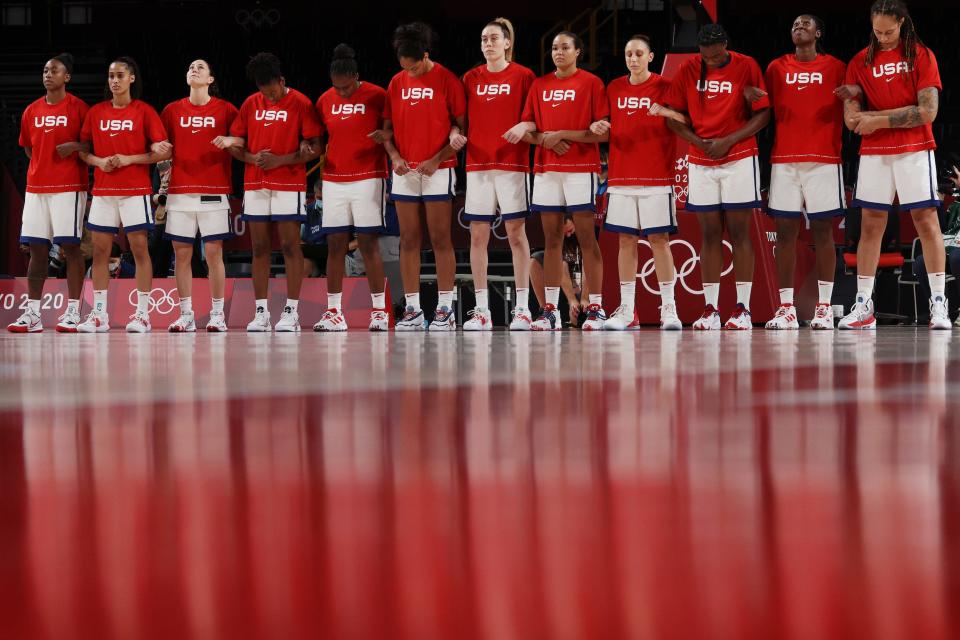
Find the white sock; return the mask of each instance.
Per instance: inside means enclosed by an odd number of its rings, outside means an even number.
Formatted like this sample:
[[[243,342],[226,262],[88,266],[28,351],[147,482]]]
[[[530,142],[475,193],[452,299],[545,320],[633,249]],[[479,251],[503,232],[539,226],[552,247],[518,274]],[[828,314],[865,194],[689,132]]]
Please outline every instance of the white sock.
[[[407,294],[405,296],[406,307],[412,307],[416,311],[421,311],[420,296],[419,292],[415,293]]]
[[[661,304],[675,304],[675,284],[676,280],[674,276],[673,280],[665,282],[659,282],[660,295],[661,299]]]
[[[107,290],[94,290],[94,299],[93,310],[98,314],[107,314]]]
[[[546,304],[554,307],[558,306],[560,291],[560,287],[545,287],[545,294]]]
[[[448,309],[452,309],[453,303],[453,291],[438,291],[438,308],[446,307]]]
[[[258,308],[263,308],[264,312],[269,313],[268,299],[255,299],[255,306]]]
[[[794,306],[794,288],[780,288],[779,291],[780,301],[781,305],[787,305]]]
[[[489,298],[487,289],[476,289],[475,292],[476,303],[476,307],[483,309],[489,309]]]
[[[224,298],[212,298],[212,310],[211,308],[212,313],[224,313]]]
[[[703,293],[705,300],[705,306],[712,306],[715,310],[718,306],[719,290],[720,283],[703,283]]]
[[[857,302],[865,302],[871,299],[874,286],[875,277],[869,276],[863,276],[857,275]]]
[[[636,286],[636,280],[632,280],[627,282],[621,280],[620,284],[621,306],[626,307],[631,313],[635,308]]]
[[[928,280],[931,292],[933,298],[939,297],[944,298],[945,286],[945,272],[940,272],[938,273],[928,273]]]
[[[148,291],[146,292],[138,290],[137,313],[147,314],[149,308],[150,292]]]
[[[589,294],[588,301],[589,305],[597,305],[602,307],[602,294]]]
[[[529,302],[529,288],[516,288],[516,307],[518,308],[527,309]]]
[[[32,299],[28,299],[27,305],[28,309],[34,313],[34,314],[39,315],[40,311],[40,305],[41,301],[38,299],[36,300]]]
[[[67,306],[67,313],[79,313],[80,303],[79,299],[69,299]]]
[[[180,300],[180,309],[182,315],[186,315],[192,313],[192,301],[191,297],[182,297]]]
[[[372,304],[372,308],[375,309],[381,310],[385,309],[385,291],[380,293],[371,293]]]
[[[740,282],[736,282],[737,298],[737,303],[742,305],[749,310],[752,287],[752,282]]]
[[[284,306],[290,308],[292,312],[298,312],[298,300],[288,298]]]
[[[834,284],[832,281],[822,281],[818,280],[818,303],[830,305],[832,300],[832,295]]]
[[[328,309],[342,310],[342,292],[336,293],[328,292]]]

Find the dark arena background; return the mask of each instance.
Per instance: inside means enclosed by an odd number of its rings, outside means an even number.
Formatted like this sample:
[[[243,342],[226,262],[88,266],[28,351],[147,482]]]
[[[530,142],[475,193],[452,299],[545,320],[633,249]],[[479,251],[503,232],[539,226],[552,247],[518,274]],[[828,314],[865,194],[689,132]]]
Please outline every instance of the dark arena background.
[[[130,243],[120,234],[109,291],[110,332],[90,335],[54,332],[68,297],[62,254],[53,246],[40,311],[44,332],[0,334],[0,639],[436,639],[949,640],[960,636],[960,343],[952,330],[930,331],[927,279],[911,214],[893,205],[884,234],[874,293],[876,331],[811,331],[818,291],[812,232],[804,224],[797,249],[796,308],[800,330],[765,331],[778,306],[775,221],[757,208],[749,225],[756,253],[751,305],[753,331],[693,331],[703,306],[698,215],[682,210],[688,194],[686,153],[678,149],[673,192],[680,212],[670,246],[677,269],[676,304],[683,331],[660,331],[658,284],[649,242],[640,242],[636,286],[637,331],[509,331],[517,294],[505,228],[494,223],[489,252],[490,332],[394,332],[404,311],[398,264],[383,244],[391,331],[368,332],[370,290],[362,271],[347,272],[342,299],[349,332],[311,332],[327,308],[326,244],[304,233],[304,255],[311,259],[300,299],[301,333],[247,333],[254,308],[250,228],[242,219],[243,167],[234,160],[229,239],[224,241],[226,334],[202,331],[211,310],[207,263],[198,249],[193,264],[197,333],[168,333],[179,312],[171,244],[154,230],[148,242],[155,273],[148,305],[152,334],[122,330],[137,302]],[[439,35],[430,56],[459,76],[484,62],[479,34],[490,19],[506,15],[516,28],[515,59],[539,76],[554,71],[549,48],[558,30],[575,31],[584,41],[580,66],[608,82],[625,74],[624,45],[633,33],[649,35],[655,56],[650,69],[670,78],[698,50],[697,30],[715,20],[726,27],[730,48],[766,65],[793,50],[790,28],[798,14],[816,14],[824,21],[823,48],[846,64],[871,38],[870,1],[652,0],[377,3],[373,2],[3,1],[0,5],[0,318],[7,326],[28,309],[28,249],[19,242],[29,159],[18,143],[23,109],[45,94],[41,73],[49,58],[66,50],[76,60],[68,90],[91,106],[103,100],[108,65],[119,55],[133,56],[141,68],[144,101],[158,110],[187,95],[186,67],[198,57],[211,63],[222,97],[237,106],[257,90],[244,71],[252,55],[265,50],[280,56],[286,83],[314,101],[331,86],[330,62],[339,42],[355,48],[361,80],[385,87],[401,68],[390,42],[397,25],[422,19]],[[960,23],[957,2],[912,0],[908,6],[921,39],[936,55],[943,87],[933,128],[940,221],[947,248],[946,294],[950,320],[957,318],[960,291],[949,259],[957,249],[960,142]],[[855,303],[861,211],[854,203],[860,137],[844,129],[841,170],[846,187],[844,214],[833,222],[837,268],[830,305],[840,318]],[[456,263],[454,317],[461,328],[477,303],[470,262],[470,223],[464,220],[465,161],[460,153],[451,227]],[[610,315],[620,302],[616,234],[602,229],[605,167],[597,200],[597,235],[604,265],[603,306]],[[277,321],[286,295],[283,251],[273,236],[269,304]],[[436,263],[425,233],[422,256],[423,310],[438,303]],[[719,310],[726,319],[736,306],[730,243],[724,244]],[[758,133],[760,195],[768,198],[773,125]],[[532,251],[545,247],[539,214],[526,224]],[[311,205],[322,168],[313,160],[304,187]],[[95,299],[88,275],[79,310],[86,316]],[[393,203],[387,203],[388,234],[398,234]]]

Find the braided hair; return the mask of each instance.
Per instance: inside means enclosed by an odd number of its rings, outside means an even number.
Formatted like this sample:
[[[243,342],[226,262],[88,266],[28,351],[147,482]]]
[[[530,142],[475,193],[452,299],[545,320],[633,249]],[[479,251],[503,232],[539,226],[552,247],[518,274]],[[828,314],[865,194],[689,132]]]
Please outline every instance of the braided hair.
[[[900,0],[876,0],[871,7],[871,16],[884,15],[902,21],[901,25],[900,40],[903,45],[907,68],[912,72],[915,63],[917,46],[924,46],[918,35],[914,24],[905,3]],[[872,65],[876,52],[880,50],[880,43],[871,29],[870,41],[865,58],[865,66]]]
[[[709,46],[717,44],[725,44],[730,40],[724,28],[719,23],[710,23],[705,25],[699,30],[697,39],[699,46]],[[706,62],[701,55],[700,66],[700,78],[698,87],[704,86],[708,71],[708,67]],[[699,95],[701,102],[704,98],[704,92],[700,91]]]

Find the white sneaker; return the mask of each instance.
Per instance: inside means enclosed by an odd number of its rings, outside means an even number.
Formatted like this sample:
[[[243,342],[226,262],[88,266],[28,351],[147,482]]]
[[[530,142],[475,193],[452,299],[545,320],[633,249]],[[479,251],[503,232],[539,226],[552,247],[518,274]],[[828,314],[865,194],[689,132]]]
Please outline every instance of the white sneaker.
[[[512,312],[513,318],[509,326],[510,331],[531,331],[532,319],[528,309],[520,307],[516,307]]]
[[[77,328],[82,318],[77,310],[72,312],[68,310],[59,317],[56,327],[56,332],[67,333],[77,333]]]
[[[413,308],[412,306],[407,306],[404,314],[400,321],[396,322],[395,331],[399,332],[422,331],[426,329],[426,320],[422,310]]]
[[[152,328],[148,314],[137,312],[130,316],[130,320],[126,326],[126,331],[129,333],[146,333],[151,332]]]
[[[348,327],[345,317],[339,309],[328,309],[322,316],[320,320],[313,326],[313,330],[317,332],[332,332],[347,331]]]
[[[724,329],[731,330],[742,330],[747,331],[752,330],[752,322],[750,312],[742,303],[738,303],[733,313],[724,326]]]
[[[610,331],[618,331],[631,330],[639,328],[639,322],[638,315],[635,309],[631,310],[627,306],[621,305],[614,312],[603,324],[603,329]]]
[[[604,325],[607,319],[605,312],[599,304],[591,304],[586,307],[587,318],[583,323],[581,327],[581,331],[598,331],[604,329]]]
[[[209,318],[206,328],[206,332],[228,332],[228,327],[225,320],[225,315],[222,311],[218,312],[212,311]]]
[[[562,330],[562,321],[558,310],[551,304],[545,304],[540,317],[531,324],[531,331],[557,331]]]
[[[874,315],[874,307],[872,299],[866,299],[868,300],[855,302],[850,312],[839,321],[837,328],[847,330],[876,330],[876,319]]]
[[[99,314],[95,311],[91,311],[85,319],[81,323],[77,325],[77,332],[82,333],[97,333],[108,332],[110,328],[108,315],[105,313]]]
[[[272,331],[270,312],[264,307],[257,306],[253,320],[247,325],[247,332],[268,332]]]
[[[675,303],[666,303],[660,306],[661,316],[661,330],[668,331],[681,331],[683,327],[682,323],[679,318],[677,312]],[[717,320],[719,323],[719,315],[717,315]]]
[[[168,327],[168,331],[176,333],[183,332],[196,332],[195,315],[193,312],[185,313],[181,313],[180,317]]]
[[[389,316],[385,309],[372,309],[371,312],[369,327],[368,326],[369,331],[388,331],[389,327]]]
[[[831,305],[827,304],[818,304],[815,310],[815,315],[810,324],[811,330],[833,330],[835,327],[833,310]]]
[[[464,331],[492,331],[492,320],[490,310],[477,307],[467,313],[471,317],[466,321],[462,327]]]
[[[40,316],[28,308],[17,320],[7,326],[8,331],[15,333],[23,333],[42,332],[43,328]]]
[[[298,312],[294,311],[292,307],[285,306],[280,318],[274,328],[275,332],[299,332],[301,328],[300,325]]]
[[[713,305],[707,305],[701,317],[693,323],[692,328],[695,330],[721,330],[721,325],[719,313]]]
[[[456,331],[456,322],[453,311],[447,307],[438,307],[428,329],[430,331]]]
[[[769,330],[791,330],[800,329],[795,306],[791,304],[781,304],[777,310],[775,316],[765,324],[765,328]]]
[[[929,309],[930,315],[929,328],[932,330],[950,330],[952,327],[948,314],[947,301],[943,296],[938,295],[931,298],[929,302]]]

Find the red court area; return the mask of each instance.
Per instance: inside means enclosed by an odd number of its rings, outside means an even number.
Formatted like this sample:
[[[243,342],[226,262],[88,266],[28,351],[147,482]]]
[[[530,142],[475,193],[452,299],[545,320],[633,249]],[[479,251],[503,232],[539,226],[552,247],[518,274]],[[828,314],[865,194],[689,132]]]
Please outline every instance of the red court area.
[[[55,335],[0,336],[0,637],[106,639],[440,638],[947,639],[960,637],[960,426],[957,415],[960,345],[951,333],[886,327],[877,333],[615,333],[406,335],[398,334]]]

